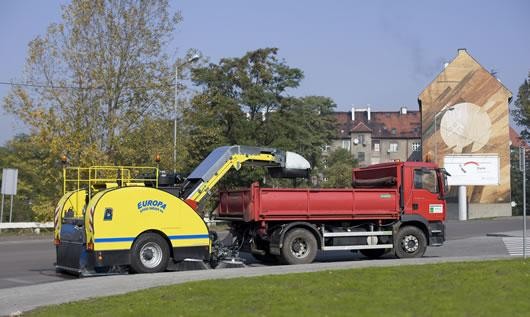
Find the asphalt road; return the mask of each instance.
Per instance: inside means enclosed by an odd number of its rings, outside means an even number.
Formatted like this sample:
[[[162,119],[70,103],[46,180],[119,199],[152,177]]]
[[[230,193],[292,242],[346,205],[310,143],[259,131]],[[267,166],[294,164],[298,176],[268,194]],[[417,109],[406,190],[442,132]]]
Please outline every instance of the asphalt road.
[[[74,278],[68,275],[56,274],[53,265],[55,258],[55,251],[50,236],[41,239],[1,238],[0,243],[0,289],[58,281]],[[502,240],[503,232],[508,232],[516,230],[522,230],[522,217],[517,217],[483,220],[472,220],[463,222],[448,220],[447,225],[447,235],[448,241],[441,247],[428,248],[424,257],[429,258],[472,256],[507,256],[508,252]],[[360,255],[347,251],[337,251],[333,252],[320,252],[315,262],[325,263],[334,262],[367,261]],[[264,265],[253,260],[251,256],[243,253],[242,257],[246,260],[247,265],[253,267],[263,267]],[[390,259],[391,255],[385,258]]]
[[[0,237],[0,316],[26,311],[42,305],[57,304],[92,297],[127,293],[135,290],[196,280],[228,278],[246,276],[257,276],[271,274],[281,274],[367,267],[394,266],[413,264],[424,264],[444,262],[471,261],[505,258],[510,256],[502,239],[515,239],[505,237],[521,235],[522,225],[522,217],[487,220],[473,220],[465,222],[447,221],[447,240],[443,247],[429,248],[424,257],[417,259],[396,259],[389,257],[378,260],[368,260],[359,255],[349,252],[337,252],[321,253],[313,264],[286,266],[278,265],[266,266],[252,261],[252,257],[246,254],[248,266],[244,268],[178,272],[170,272],[155,274],[125,275],[109,276],[70,280],[72,277],[55,273],[53,266],[55,251],[50,239],[16,239]]]

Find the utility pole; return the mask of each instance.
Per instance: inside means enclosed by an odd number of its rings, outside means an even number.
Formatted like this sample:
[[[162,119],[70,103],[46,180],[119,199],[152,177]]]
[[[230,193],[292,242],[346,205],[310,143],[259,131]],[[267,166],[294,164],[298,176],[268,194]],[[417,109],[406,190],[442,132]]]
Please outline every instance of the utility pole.
[[[174,124],[173,147],[173,173],[176,174],[176,169],[177,147],[177,132],[178,120],[181,114],[179,110],[178,103],[178,90],[179,74],[178,69],[179,65],[177,60],[175,67],[175,85],[174,108]],[[197,61],[201,57],[197,54],[195,54],[185,62],[180,65],[181,66]]]
[[[526,150],[525,146],[521,146],[519,149],[520,160],[519,161],[520,167],[519,165],[521,172],[522,170],[523,178],[523,193],[522,191],[523,197],[523,259],[526,259],[526,232],[527,227],[526,198]]]

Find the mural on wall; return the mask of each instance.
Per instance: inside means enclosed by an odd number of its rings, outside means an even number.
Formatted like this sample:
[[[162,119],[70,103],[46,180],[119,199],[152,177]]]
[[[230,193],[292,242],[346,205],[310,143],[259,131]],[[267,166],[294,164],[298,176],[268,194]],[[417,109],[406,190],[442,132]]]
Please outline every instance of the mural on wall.
[[[422,116],[422,143],[423,157],[428,156],[442,167],[445,155],[462,154],[497,154],[500,161],[500,180],[498,186],[468,186],[468,196],[471,203],[508,203],[510,199],[509,125],[509,110],[508,105],[512,95],[500,82],[467,53],[465,49],[459,49],[458,54],[420,95],[418,99]]]
[[[464,102],[451,106],[452,110],[445,113],[441,120],[439,128],[443,142],[454,152],[461,153],[464,147],[471,146],[469,150],[473,153],[478,151],[488,144],[491,132],[491,121],[487,111],[486,107],[480,107],[472,103]]]

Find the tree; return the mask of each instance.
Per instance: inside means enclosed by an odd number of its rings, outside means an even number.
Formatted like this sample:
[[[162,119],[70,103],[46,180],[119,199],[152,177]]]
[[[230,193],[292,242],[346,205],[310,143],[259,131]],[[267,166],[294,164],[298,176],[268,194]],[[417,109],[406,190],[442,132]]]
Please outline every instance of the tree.
[[[9,148],[16,148],[20,157],[28,156],[28,160],[21,167],[21,181],[32,184],[31,195],[42,195],[32,200],[32,210],[42,219],[50,217],[53,211],[53,202],[61,196],[56,163],[60,155],[67,154],[73,165],[90,165],[115,164],[122,165],[151,163],[155,152],[163,152],[163,164],[168,167],[171,160],[172,130],[169,119],[173,117],[174,75],[165,48],[176,25],[181,20],[179,15],[170,16],[167,0],[142,1],[138,0],[74,0],[63,8],[63,22],[50,25],[45,35],[30,41],[24,77],[30,86],[15,86],[3,101],[5,110],[21,119],[31,130],[30,135],[14,140]],[[38,170],[38,178],[30,176]]]
[[[340,148],[330,153],[329,157],[326,159],[327,167],[324,171],[323,174],[327,181],[323,182],[323,187],[338,188],[351,187],[352,181],[352,169],[357,166],[357,162],[349,151],[345,149]]]
[[[519,216],[523,214],[523,174],[520,168],[520,161],[519,148],[511,148],[510,154],[511,162],[510,178],[511,180],[511,200],[517,204],[512,210],[512,214],[515,216]],[[530,162],[528,154],[527,154],[526,162],[526,184],[527,192],[530,185]],[[530,200],[527,193],[527,214],[530,210]],[[527,149],[527,153],[529,152]]]
[[[332,114],[335,105],[331,99],[317,96],[298,98],[289,95],[287,91],[298,87],[303,77],[301,69],[289,67],[285,61],[278,59],[278,48],[264,48],[249,52],[240,58],[224,58],[217,64],[212,64],[192,70],[192,81],[202,89],[192,100],[192,105],[185,114],[189,134],[187,148],[190,152],[190,162],[193,166],[210,151],[219,145],[234,144],[274,147],[297,152],[310,159],[313,166],[320,159],[320,147],[328,141],[334,131],[334,122]],[[257,171],[253,171],[252,177],[247,177],[247,182],[260,178],[264,175]],[[239,173],[238,183],[245,183],[245,174]]]
[[[33,218],[38,221],[51,220],[51,213],[54,209],[52,197],[61,191],[62,188],[60,162],[59,157],[50,156],[50,150],[39,142],[37,138],[27,135],[18,135],[8,142],[5,147],[0,148],[0,166],[18,169],[18,173],[17,194],[14,198],[13,217],[14,221],[27,221]]]
[[[53,155],[68,154],[76,164],[85,164],[107,162],[117,163],[121,161],[124,146],[130,147],[135,140],[128,137],[144,127],[144,119],[165,116],[169,110],[166,105],[171,105],[173,96],[173,77],[168,56],[163,51],[180,16],[170,17],[166,0],[147,1],[131,0],[124,1],[112,0],[75,0],[63,8],[63,23],[50,25],[46,34],[30,42],[25,75],[28,82],[39,84],[34,88],[16,86],[4,100],[4,106],[7,111],[19,117],[43,143],[49,146]],[[127,160],[134,161],[142,155],[135,157],[135,152]],[[135,146],[142,145],[136,140]]]
[[[530,71],[527,78],[520,87],[514,104],[515,108],[512,112],[515,122],[522,128],[520,137],[528,143],[530,140]],[[514,209],[514,215],[521,215],[523,208],[522,202],[523,200],[522,183],[523,179],[521,171],[519,169],[519,149],[514,149],[511,154],[511,181],[512,201],[518,203]],[[527,179],[527,192],[530,182],[530,173],[528,170],[529,162],[529,158],[527,153],[527,173],[526,171]],[[527,195],[527,211],[530,207],[530,200]]]
[[[528,76],[520,87],[518,92],[517,97],[514,103],[515,108],[512,112],[515,121],[522,129],[521,133],[521,137],[527,141],[530,141],[530,73],[529,71]]]

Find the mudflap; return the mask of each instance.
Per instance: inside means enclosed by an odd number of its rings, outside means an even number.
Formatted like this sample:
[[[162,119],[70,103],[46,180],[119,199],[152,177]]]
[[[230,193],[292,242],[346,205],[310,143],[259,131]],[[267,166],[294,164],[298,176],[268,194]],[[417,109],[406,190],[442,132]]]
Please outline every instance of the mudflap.
[[[71,274],[80,277],[115,275],[119,275],[128,274],[128,265],[112,265],[103,261],[97,261],[97,257],[96,252],[86,249],[86,244],[79,243],[65,242],[61,241],[60,245],[56,247],[57,259],[55,265],[57,272]],[[105,257],[108,255],[104,253]]]
[[[77,243],[62,241],[60,243],[56,248],[56,264],[55,264],[57,271],[72,274],[79,276],[87,276],[98,273],[94,270],[93,252],[86,250],[86,245],[83,243]]]

